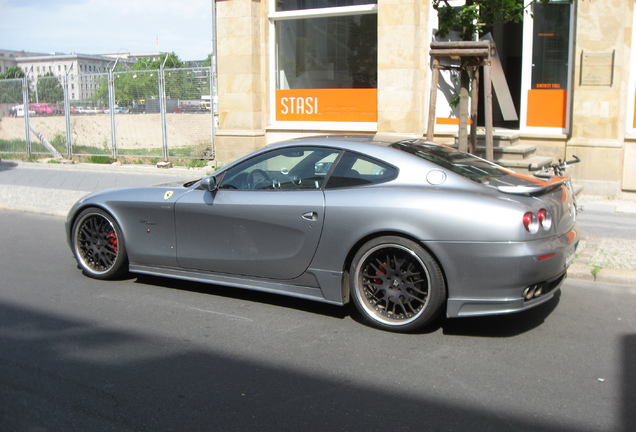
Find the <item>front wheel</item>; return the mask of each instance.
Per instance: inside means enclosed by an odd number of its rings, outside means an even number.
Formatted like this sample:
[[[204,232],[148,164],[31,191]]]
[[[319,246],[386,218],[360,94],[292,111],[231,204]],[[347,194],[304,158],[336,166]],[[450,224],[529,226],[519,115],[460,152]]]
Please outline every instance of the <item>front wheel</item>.
[[[73,225],[72,238],[72,250],[79,265],[85,275],[98,279],[110,279],[121,275],[127,271],[128,260],[121,230],[111,215],[102,209],[90,208],[81,212]]]
[[[415,242],[397,236],[387,236],[374,239],[362,246],[353,259],[350,274],[351,296],[356,307],[365,320],[372,326],[386,330],[400,332],[407,332],[417,330],[429,323],[441,312],[446,296],[445,282],[440,267],[430,254]]]

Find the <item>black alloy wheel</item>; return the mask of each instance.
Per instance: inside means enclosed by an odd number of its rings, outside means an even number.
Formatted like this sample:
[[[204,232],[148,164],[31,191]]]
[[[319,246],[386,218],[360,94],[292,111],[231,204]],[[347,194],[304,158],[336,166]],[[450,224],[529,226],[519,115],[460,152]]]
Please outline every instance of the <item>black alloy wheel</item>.
[[[110,279],[121,275],[127,271],[127,255],[121,231],[113,217],[105,211],[97,208],[90,208],[81,212],[73,225],[72,238],[73,251],[80,267],[85,274],[96,279]]]
[[[430,254],[415,242],[397,236],[387,236],[374,239],[365,244],[354,257],[350,273],[351,296],[357,309],[365,320],[374,327],[397,332],[407,332],[419,329],[429,323],[441,312],[443,304],[446,299],[446,290],[443,274],[438,264]]]

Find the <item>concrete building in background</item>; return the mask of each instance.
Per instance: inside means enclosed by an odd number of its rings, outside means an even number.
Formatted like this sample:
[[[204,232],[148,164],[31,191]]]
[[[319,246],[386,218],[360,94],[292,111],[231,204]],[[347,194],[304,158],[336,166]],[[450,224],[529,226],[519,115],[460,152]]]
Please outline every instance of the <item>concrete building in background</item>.
[[[116,61],[120,63],[133,63],[142,58],[154,58],[160,56],[161,52],[152,52],[131,54],[127,52],[125,53],[94,55],[85,54],[41,53],[35,53],[20,51],[0,50],[0,72],[18,66],[25,74],[34,79],[50,74],[59,78],[68,76],[69,98],[73,101],[89,100],[97,88],[100,75],[105,74],[112,68]]]
[[[217,158],[225,162],[274,141],[301,135],[356,132],[426,136],[431,92],[431,71],[430,44],[435,38],[438,17],[429,0],[346,0],[335,2],[320,0],[271,0],[265,1],[235,0],[216,3],[218,84],[220,123],[216,138]],[[495,159],[502,164],[516,169],[541,160],[553,160],[577,154],[583,161],[569,172],[589,193],[609,195],[636,190],[636,110],[636,34],[633,30],[635,10],[633,0],[608,0],[603,2],[583,1],[553,1],[546,5],[535,4],[520,23],[491,28],[490,37],[495,41],[508,95],[498,93],[494,99]],[[435,118],[435,140],[452,143],[457,132],[458,114],[452,103],[458,78],[451,72],[444,72],[438,85]],[[455,7],[465,2],[451,0]]]

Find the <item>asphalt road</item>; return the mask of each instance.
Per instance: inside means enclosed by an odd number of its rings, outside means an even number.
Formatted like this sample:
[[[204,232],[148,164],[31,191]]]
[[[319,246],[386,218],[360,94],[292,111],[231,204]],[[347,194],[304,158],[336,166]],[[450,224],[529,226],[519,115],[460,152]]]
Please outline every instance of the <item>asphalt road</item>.
[[[587,205],[578,215],[578,223],[586,236],[595,237],[636,240],[636,213],[619,213],[611,212],[600,206]]]
[[[132,277],[110,283],[85,278],[76,267],[64,237],[62,218],[0,211],[0,431],[461,431],[636,431],[636,288],[567,280],[560,298],[534,310],[515,315],[473,319],[440,320],[418,335],[391,334],[365,327],[349,314],[350,309],[234,289],[148,277]]]

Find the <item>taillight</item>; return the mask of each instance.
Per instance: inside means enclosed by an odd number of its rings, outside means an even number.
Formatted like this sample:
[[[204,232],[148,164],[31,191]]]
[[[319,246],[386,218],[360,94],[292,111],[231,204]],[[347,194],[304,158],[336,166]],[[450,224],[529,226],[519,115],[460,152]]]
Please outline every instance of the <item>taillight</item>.
[[[530,233],[533,234],[537,233],[539,230],[541,228],[547,231],[551,228],[552,224],[552,218],[549,212],[545,209],[540,209],[536,214],[531,212],[525,213],[522,220],[524,228]]]
[[[538,213],[538,219],[541,226],[543,228],[546,230],[550,229],[552,225],[552,218],[550,214],[547,210],[543,209],[540,209]]]
[[[539,224],[537,216],[534,213],[528,212],[524,214],[523,219],[523,223],[524,227],[529,233],[533,234],[537,233],[539,228]]]

